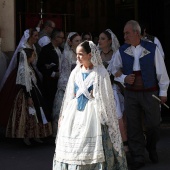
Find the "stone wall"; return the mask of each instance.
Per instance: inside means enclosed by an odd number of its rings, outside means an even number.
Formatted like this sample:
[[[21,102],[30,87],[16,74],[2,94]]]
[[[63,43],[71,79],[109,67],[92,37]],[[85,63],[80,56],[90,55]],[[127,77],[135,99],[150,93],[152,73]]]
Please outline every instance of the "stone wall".
[[[0,36],[2,39],[1,43],[1,47],[2,51],[14,51],[15,47],[15,15],[15,4],[14,0],[0,0]]]

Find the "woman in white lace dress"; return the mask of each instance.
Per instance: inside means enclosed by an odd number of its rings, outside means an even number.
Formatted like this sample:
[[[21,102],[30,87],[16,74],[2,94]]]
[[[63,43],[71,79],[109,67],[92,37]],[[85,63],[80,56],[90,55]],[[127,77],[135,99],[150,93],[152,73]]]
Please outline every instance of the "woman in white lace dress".
[[[53,170],[126,170],[127,168],[126,160],[121,137],[116,113],[113,93],[108,72],[104,67],[101,60],[100,53],[97,49],[96,45],[91,41],[85,41],[77,46],[77,65],[70,75],[67,86],[60,113],[59,126],[58,133],[56,139],[56,147],[53,162]]]
[[[39,79],[42,79],[42,75],[38,70],[36,66],[37,60],[38,60],[38,56],[37,54],[35,45],[38,39],[38,33],[40,29],[40,22],[36,28],[32,28],[25,30],[23,35],[14,53],[7,69],[3,77],[1,82],[0,83],[0,91],[1,91],[4,85],[11,73],[17,66],[18,57],[18,53],[22,51],[21,50],[24,48],[27,48],[34,49],[36,57],[34,61],[33,66],[35,70],[39,77]]]
[[[14,54],[6,71],[1,81],[0,82],[0,110],[3,110],[3,112],[0,112],[0,124],[4,126],[5,128],[7,125],[7,124],[9,116],[12,106],[13,102],[18,91],[17,87],[15,86],[18,67],[19,55],[23,48],[29,48],[34,50],[35,54],[35,58],[33,63],[32,64],[37,75],[38,75],[36,80],[40,80],[41,74],[38,73],[41,73],[37,70],[36,63],[38,57],[36,53],[36,49],[34,44],[37,42],[38,38],[38,33],[37,29],[39,28],[31,28],[24,31],[24,35],[23,35],[17,48],[14,53]],[[40,81],[36,81],[39,83],[37,84],[41,84],[41,82]],[[11,95],[6,95],[6,94],[10,94]]]
[[[76,32],[70,32],[68,35],[66,42],[64,46],[64,51],[61,58],[62,58],[61,62],[60,75],[58,82],[58,88],[55,97],[53,107],[53,123],[52,121],[53,127],[53,136],[56,137],[58,124],[58,118],[60,113],[60,109],[62,102],[66,86],[71,72],[74,68],[76,65],[76,59],[77,61],[76,54],[76,50],[77,46],[81,43],[81,36]]]
[[[105,67],[109,72],[111,74],[112,66],[110,64],[109,68],[108,66],[111,61],[111,59],[113,60],[114,53],[118,50],[119,46],[119,42],[115,34],[109,29],[108,29],[104,31],[99,35],[99,45],[98,45],[101,51],[101,56],[103,63]],[[118,82],[115,81],[113,76],[111,75],[110,78],[111,78],[113,91],[116,104],[116,109],[119,122],[119,124],[120,130],[124,145],[125,151],[128,151],[127,135],[126,130],[125,124],[123,119],[124,105],[124,96],[122,95],[123,89],[124,87],[119,83],[119,85],[117,85]],[[117,74],[121,74],[121,71],[120,73]]]

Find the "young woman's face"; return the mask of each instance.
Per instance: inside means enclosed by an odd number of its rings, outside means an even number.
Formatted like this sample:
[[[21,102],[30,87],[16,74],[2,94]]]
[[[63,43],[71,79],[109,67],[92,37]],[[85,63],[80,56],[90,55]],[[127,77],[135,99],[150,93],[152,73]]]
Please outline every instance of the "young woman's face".
[[[83,41],[88,40],[86,41],[91,41],[91,36],[87,34],[85,36],[84,34]]]
[[[91,58],[91,53],[87,54],[84,49],[83,47],[79,46],[78,46],[76,50],[77,56],[77,60],[83,65],[88,65],[92,62],[90,60]]]
[[[82,41],[81,36],[77,35],[78,36],[74,37],[72,41],[70,41],[70,44],[72,48],[76,48]]]
[[[32,41],[34,45],[38,40],[38,32],[36,31],[34,31],[32,36],[30,38]]]
[[[109,40],[106,34],[102,33],[99,35],[99,41],[98,39],[99,46],[102,50],[102,48],[110,47],[111,45],[111,41],[112,43],[111,39]]]

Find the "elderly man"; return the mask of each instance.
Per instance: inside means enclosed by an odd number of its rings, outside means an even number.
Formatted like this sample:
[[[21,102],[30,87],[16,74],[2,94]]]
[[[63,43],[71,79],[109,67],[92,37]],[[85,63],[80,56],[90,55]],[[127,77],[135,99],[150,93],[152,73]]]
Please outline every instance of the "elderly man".
[[[142,123],[142,112],[144,109],[145,115],[145,120],[147,131],[147,141],[146,148],[148,151],[150,160],[154,163],[158,163],[158,158],[156,150],[156,145],[159,138],[160,112],[160,104],[152,95],[159,96],[161,103],[165,103],[167,100],[167,91],[169,84],[169,80],[163,58],[157,46],[153,43],[146,41],[140,40],[141,29],[137,21],[131,20],[126,23],[124,30],[124,34],[125,44],[121,46],[117,52],[115,53],[112,67],[113,67],[112,73],[116,76],[115,73],[121,69],[123,74],[118,78],[120,82],[124,82],[126,87],[125,92],[125,112],[127,116],[127,122],[128,140],[130,152],[133,160],[132,169],[133,170],[139,169],[145,165],[144,159],[145,143],[143,134]]]

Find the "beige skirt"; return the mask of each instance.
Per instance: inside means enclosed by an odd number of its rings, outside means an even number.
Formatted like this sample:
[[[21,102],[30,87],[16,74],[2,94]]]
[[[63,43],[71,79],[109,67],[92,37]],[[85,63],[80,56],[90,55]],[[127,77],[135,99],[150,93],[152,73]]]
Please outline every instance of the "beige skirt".
[[[51,135],[52,134],[52,130],[51,123],[49,122],[46,124],[44,124],[40,122],[37,123],[36,116],[28,113],[27,101],[23,89],[21,89],[18,93],[15,99],[13,107],[11,111],[6,130],[6,137],[15,138],[43,138]]]

